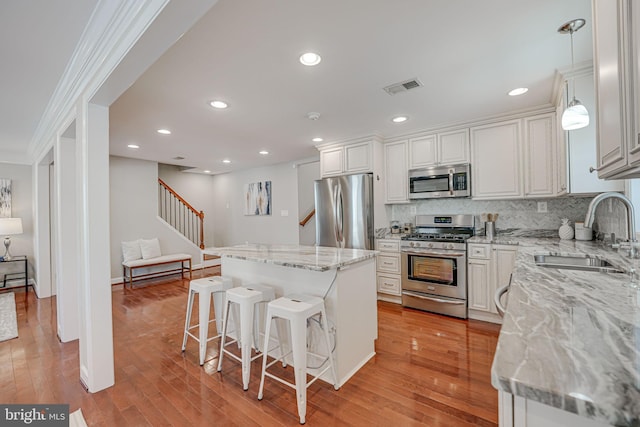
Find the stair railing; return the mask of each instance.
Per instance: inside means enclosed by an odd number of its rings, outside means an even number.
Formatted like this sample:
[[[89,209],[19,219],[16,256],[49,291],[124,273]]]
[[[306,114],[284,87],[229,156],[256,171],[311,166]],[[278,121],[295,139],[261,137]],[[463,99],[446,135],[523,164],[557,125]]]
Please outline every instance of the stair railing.
[[[160,217],[191,241],[202,249],[204,249],[204,212],[196,209],[192,206],[174,190],[165,183],[162,179],[158,179],[158,192],[158,210]]]

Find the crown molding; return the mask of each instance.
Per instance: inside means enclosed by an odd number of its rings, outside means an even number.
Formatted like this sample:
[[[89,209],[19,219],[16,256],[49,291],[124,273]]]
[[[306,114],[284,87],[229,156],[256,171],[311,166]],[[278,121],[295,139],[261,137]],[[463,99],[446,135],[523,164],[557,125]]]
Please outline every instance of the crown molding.
[[[54,92],[47,105],[34,134],[27,148],[27,156],[33,161],[43,155],[52,145],[61,120],[65,118],[82,95],[93,94],[162,10],[170,0],[99,0]]]

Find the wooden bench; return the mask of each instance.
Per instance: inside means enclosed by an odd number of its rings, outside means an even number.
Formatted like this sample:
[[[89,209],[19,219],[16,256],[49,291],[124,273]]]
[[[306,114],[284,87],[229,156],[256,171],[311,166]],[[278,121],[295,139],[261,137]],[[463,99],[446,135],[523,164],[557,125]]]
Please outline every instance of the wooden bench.
[[[180,253],[176,254],[163,255],[158,257],[146,259],[140,259],[122,262],[123,268],[123,286],[126,286],[127,278],[131,289],[134,281],[149,278],[159,277],[180,272],[183,279],[186,268],[188,268],[189,278],[192,279],[192,256],[188,254]],[[149,273],[134,275],[134,270],[141,268],[146,268],[158,266],[170,266],[179,262],[181,267],[168,270],[157,271]],[[188,267],[186,265],[188,261]]]

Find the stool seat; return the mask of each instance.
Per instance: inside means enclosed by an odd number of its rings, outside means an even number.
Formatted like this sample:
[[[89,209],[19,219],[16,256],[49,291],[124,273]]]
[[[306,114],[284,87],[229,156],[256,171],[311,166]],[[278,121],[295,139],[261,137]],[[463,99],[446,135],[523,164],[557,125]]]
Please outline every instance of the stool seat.
[[[191,280],[190,282],[187,309],[183,338],[182,351],[185,351],[188,337],[191,337],[199,343],[199,355],[200,365],[203,365],[206,353],[206,348],[208,342],[221,336],[217,334],[212,337],[208,337],[208,327],[210,322],[216,322],[218,326],[222,320],[221,313],[223,309],[224,299],[224,292],[233,287],[232,281],[229,277],[215,276]],[[191,326],[191,316],[195,294],[199,294],[199,322]],[[210,305],[212,296],[214,300],[214,319],[209,320],[210,312]],[[199,328],[199,332],[198,337],[191,333],[191,330],[197,327]]]
[[[255,284],[249,284],[245,286],[232,288],[226,291],[226,301],[224,311],[224,323],[220,344],[220,355],[218,363],[218,371],[222,370],[223,358],[225,354],[242,363],[242,371],[243,389],[246,391],[249,385],[251,362],[259,357],[260,353],[251,358],[251,350],[254,346],[259,353],[260,347],[258,344],[253,345],[253,340],[257,338],[259,334],[253,332],[254,326],[256,304],[267,303],[275,298],[275,293],[274,289],[269,287]],[[235,304],[239,307],[240,315],[239,323],[241,328],[238,328],[238,319],[234,318],[234,322],[236,330],[236,339],[226,343],[228,328],[228,321],[230,308],[231,304]],[[234,343],[239,341],[241,357],[238,357],[225,348],[226,346]],[[265,348],[268,344],[269,340],[269,335],[265,333]]]
[[[258,399],[262,401],[265,380],[267,376],[295,389],[300,423],[305,424],[307,388],[321,376],[330,369],[333,375],[334,389],[339,389],[330,342],[324,302],[323,298],[307,295],[295,294],[275,299],[267,304],[267,320],[265,334],[269,333],[271,321],[276,318],[288,320],[290,325],[291,335],[291,351],[274,360],[267,365],[267,352],[266,343],[263,353],[262,371]],[[328,356],[324,363],[329,362],[327,366],[307,383],[307,331],[308,319],[318,315],[320,317],[318,323],[322,329]],[[269,372],[266,370],[279,361],[285,359],[291,353],[293,357],[293,362],[295,385]]]

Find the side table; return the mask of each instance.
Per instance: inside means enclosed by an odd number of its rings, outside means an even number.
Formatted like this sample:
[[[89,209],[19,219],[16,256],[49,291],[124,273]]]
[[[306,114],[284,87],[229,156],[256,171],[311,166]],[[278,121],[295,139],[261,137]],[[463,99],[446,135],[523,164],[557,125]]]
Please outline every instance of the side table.
[[[8,263],[23,263],[24,267],[24,271],[5,273],[3,278],[2,285],[0,288],[0,292],[1,291],[17,288],[18,286],[7,287],[7,280],[8,276],[24,275],[25,294],[28,293],[28,261],[27,256],[23,255],[17,255],[19,256],[14,256],[9,260],[0,259],[0,266],[4,265]],[[16,278],[21,278],[19,277],[13,277]]]

